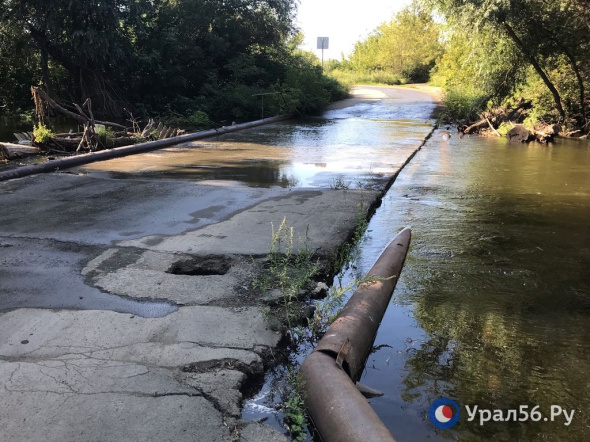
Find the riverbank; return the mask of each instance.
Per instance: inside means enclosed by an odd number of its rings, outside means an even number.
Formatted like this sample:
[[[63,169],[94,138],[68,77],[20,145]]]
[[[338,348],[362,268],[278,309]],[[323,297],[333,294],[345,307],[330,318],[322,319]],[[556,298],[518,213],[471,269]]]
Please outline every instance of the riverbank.
[[[1,215],[0,258],[3,264],[0,331],[5,338],[0,347],[0,372],[6,391],[0,400],[0,420],[7,423],[3,436],[11,440],[278,440],[283,436],[265,425],[241,420],[242,392],[262,374],[282,336],[269,318],[267,302],[253,289],[252,282],[263,275],[273,226],[277,226],[284,220],[318,257],[326,262],[350,236],[361,216],[367,216],[392,178],[414,152],[431,129],[427,122],[386,123],[371,120],[353,121],[349,117],[359,111],[374,112],[385,106],[385,112],[401,113],[400,104],[387,101],[372,109],[353,107],[328,112],[326,122],[286,122],[184,146],[0,183]],[[292,166],[294,177],[282,179],[283,169],[270,169],[281,156],[315,161],[313,179],[308,166]],[[342,143],[325,146],[339,136],[334,127],[350,130],[351,124],[356,133],[367,134],[366,127],[380,128],[381,139],[348,137],[349,149]],[[406,105],[406,113],[433,107],[426,102]],[[232,174],[219,175],[220,168],[233,163]],[[351,156],[346,164],[334,152]],[[257,170],[257,178],[249,180],[250,170]],[[364,157],[367,171],[357,168]],[[384,151],[384,134],[391,138]],[[253,139],[262,145],[255,151]],[[270,172],[273,179],[262,184]]]

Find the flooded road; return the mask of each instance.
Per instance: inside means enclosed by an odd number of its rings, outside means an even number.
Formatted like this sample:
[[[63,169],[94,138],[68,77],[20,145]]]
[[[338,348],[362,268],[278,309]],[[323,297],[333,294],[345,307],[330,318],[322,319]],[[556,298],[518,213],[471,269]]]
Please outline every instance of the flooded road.
[[[391,176],[406,160],[432,128],[432,122],[428,119],[435,106],[428,95],[408,89],[400,91],[392,88],[368,87],[356,90],[356,98],[352,106],[330,110],[321,117],[293,120],[229,134],[211,139],[140,155],[91,164],[78,169],[84,173],[105,174],[113,178],[144,178],[200,181],[219,180],[231,180],[257,187],[311,187],[322,188],[339,187],[356,188],[360,187],[381,188],[388,182]]]
[[[372,220],[362,244],[357,273],[364,274],[400,226],[412,226],[413,241],[402,276],[374,344],[380,349],[370,356],[362,382],[385,393],[383,397],[370,402],[398,441],[433,440],[556,440],[581,441],[590,439],[590,384],[588,373],[590,366],[590,276],[590,143],[577,141],[560,141],[553,146],[507,144],[504,139],[468,138],[443,141],[437,133],[401,173]],[[481,427],[478,422],[468,422],[465,405],[494,410],[519,409],[520,405],[535,406],[547,417],[552,404],[576,412],[572,424],[566,427],[563,415],[554,422],[488,422]],[[461,407],[462,418],[453,430],[438,430],[428,421],[428,407],[438,397],[453,398]]]

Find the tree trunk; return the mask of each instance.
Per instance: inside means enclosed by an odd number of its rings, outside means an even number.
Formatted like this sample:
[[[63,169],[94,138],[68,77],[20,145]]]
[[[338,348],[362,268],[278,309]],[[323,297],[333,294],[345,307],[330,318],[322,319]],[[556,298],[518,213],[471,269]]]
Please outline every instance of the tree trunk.
[[[509,24],[505,21],[503,24],[509,36],[521,51],[528,59],[545,84],[552,94],[558,111],[561,116],[564,120],[566,116],[560,95],[558,91],[546,74],[533,55],[528,50]]]
[[[573,70],[577,78],[580,96],[580,108],[582,115],[582,124],[585,124],[586,113],[585,96],[585,90],[584,81],[580,72],[578,64],[574,56],[568,49],[564,48],[563,50],[565,54],[570,61]]]
[[[41,65],[42,79],[46,90],[49,95],[52,95],[52,89],[51,80],[48,63],[49,63],[49,58],[47,50],[45,46],[43,45],[40,50],[41,54]]]

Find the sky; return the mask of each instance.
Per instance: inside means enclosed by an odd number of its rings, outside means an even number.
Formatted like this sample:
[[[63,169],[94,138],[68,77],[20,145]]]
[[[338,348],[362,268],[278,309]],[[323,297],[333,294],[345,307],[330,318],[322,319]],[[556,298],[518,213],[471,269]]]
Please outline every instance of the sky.
[[[410,0],[300,0],[296,23],[305,36],[304,49],[312,51],[321,57],[321,50],[317,50],[317,37],[330,37],[329,49],[324,51],[324,59],[340,59],[343,52],[346,56],[352,52],[354,45],[357,41],[366,37],[377,27],[382,23],[390,20],[394,13],[402,9],[412,1]]]

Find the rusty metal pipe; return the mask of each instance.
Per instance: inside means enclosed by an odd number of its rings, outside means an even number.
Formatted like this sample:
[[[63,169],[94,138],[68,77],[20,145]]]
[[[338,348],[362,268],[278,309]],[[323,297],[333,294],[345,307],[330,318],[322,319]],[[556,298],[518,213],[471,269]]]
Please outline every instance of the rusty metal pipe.
[[[366,278],[377,278],[376,282],[363,284],[357,289],[327,332],[318,344],[315,351],[320,351],[337,356],[347,345],[350,347],[343,359],[343,368],[347,371],[354,383],[359,380],[382,319],[388,306],[403,266],[411,238],[411,229],[406,229],[399,233],[384,251],[368,273]]]
[[[325,441],[351,442],[360,440],[393,441],[393,437],[355,386],[363,371],[365,362],[371,350],[375,337],[400,275],[408,250],[411,238],[411,229],[405,229],[397,235],[384,251],[366,276],[375,280],[359,286],[338,317],[330,327],[315,349],[302,364],[301,371],[305,385],[306,403],[309,413],[320,434]]]
[[[321,352],[314,352],[306,358],[300,370],[305,381],[305,402],[312,420],[316,428],[325,442],[356,442],[360,441],[381,442],[390,442],[394,441],[393,437],[374,411],[365,397],[361,394],[345,372],[337,366],[333,357]]]

